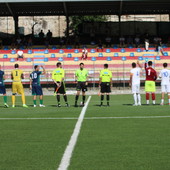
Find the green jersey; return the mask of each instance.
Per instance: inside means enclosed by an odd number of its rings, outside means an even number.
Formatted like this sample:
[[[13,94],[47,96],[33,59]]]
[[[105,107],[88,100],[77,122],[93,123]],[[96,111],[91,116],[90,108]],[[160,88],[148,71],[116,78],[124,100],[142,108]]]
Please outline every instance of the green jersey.
[[[86,69],[80,70],[82,69],[77,69],[75,75],[77,77],[77,81],[82,82],[86,82],[87,80],[88,75],[88,71]]]
[[[52,78],[53,80],[61,82],[65,75],[65,73],[64,69],[60,68],[55,69],[52,73]]]
[[[107,69],[102,69],[104,70],[101,70],[100,74],[101,82],[110,82],[112,77],[112,75],[111,71]]]

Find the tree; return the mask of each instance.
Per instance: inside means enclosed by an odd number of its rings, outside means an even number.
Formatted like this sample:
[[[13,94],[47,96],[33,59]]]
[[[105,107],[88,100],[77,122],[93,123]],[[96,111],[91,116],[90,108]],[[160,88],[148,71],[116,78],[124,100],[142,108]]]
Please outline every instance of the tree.
[[[96,16],[70,16],[70,27],[71,33],[75,34],[79,34],[79,25],[80,25],[85,22],[103,22],[107,21],[107,17],[104,15],[98,15]]]

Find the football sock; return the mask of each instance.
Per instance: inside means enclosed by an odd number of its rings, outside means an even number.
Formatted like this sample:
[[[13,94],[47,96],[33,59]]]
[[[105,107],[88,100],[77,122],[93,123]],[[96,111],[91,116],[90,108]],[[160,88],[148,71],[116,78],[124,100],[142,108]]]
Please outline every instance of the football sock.
[[[57,95],[57,100],[59,104],[60,102],[60,95]]]
[[[146,100],[149,100],[149,93],[146,93]]]
[[[155,104],[155,100],[153,100],[153,104]]]
[[[83,104],[84,104],[86,96],[82,96]]]
[[[168,99],[168,103],[170,103],[170,99]]]
[[[25,96],[24,92],[21,96],[22,99],[22,103],[25,104]]]
[[[67,104],[67,95],[63,95],[64,100]]]
[[[40,99],[40,104],[43,105],[43,101],[44,100]]]
[[[145,100],[147,101],[147,104],[149,104],[149,100]]]
[[[105,95],[101,95],[101,106],[103,104],[104,96]]]
[[[133,94],[134,102],[136,105],[137,103],[137,97],[136,93]]]
[[[5,103],[7,103],[7,96],[3,96],[4,102]]]
[[[164,103],[164,99],[161,99],[161,103]]]
[[[109,105],[110,95],[106,95],[107,103],[107,105]]]
[[[36,100],[33,100],[34,105],[36,105]]]
[[[15,95],[12,95],[12,105],[15,105]]]
[[[137,94],[138,103],[141,103],[141,95],[139,94]]]
[[[80,95],[76,95],[75,100],[76,105],[79,97],[79,96]]]
[[[155,100],[155,93],[152,93],[152,100]]]

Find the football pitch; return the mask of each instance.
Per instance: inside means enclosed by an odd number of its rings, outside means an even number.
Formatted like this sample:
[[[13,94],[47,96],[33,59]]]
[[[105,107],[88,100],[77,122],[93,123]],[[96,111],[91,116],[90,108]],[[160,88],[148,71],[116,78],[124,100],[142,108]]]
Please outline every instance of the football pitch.
[[[56,107],[56,100],[54,96],[44,96],[44,100],[45,108],[36,107],[32,108],[32,97],[29,96],[26,98],[29,108],[25,108],[21,107],[21,98],[17,97],[17,108],[3,108],[3,98],[0,97],[1,106],[0,109],[0,170],[57,170],[62,163],[65,165],[70,155],[68,170],[170,170],[170,164],[170,106],[166,105],[162,106],[158,105],[160,101],[160,95],[157,95],[157,105],[145,105],[145,96],[142,94],[142,106],[132,106],[133,100],[132,95],[111,95],[110,107],[99,107],[100,101],[99,96],[87,96],[86,100],[89,101],[84,108],[80,107],[77,108],[73,107],[74,103],[74,95],[68,96],[70,107],[64,107],[64,103],[62,99],[63,108]],[[66,152],[68,146],[72,146],[72,153]],[[11,107],[11,98],[8,96],[9,104]],[[71,140],[73,139],[75,143],[74,148]],[[77,139],[75,139],[74,133],[77,133]],[[80,96],[79,101],[82,101]],[[63,159],[65,154],[66,159]]]

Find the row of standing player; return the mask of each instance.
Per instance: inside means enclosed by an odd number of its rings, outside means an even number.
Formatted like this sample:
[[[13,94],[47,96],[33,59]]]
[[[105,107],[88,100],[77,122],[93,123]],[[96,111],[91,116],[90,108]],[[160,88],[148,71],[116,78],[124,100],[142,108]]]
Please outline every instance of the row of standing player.
[[[56,65],[57,68],[52,72],[52,79],[54,82],[54,93],[56,97],[58,103],[57,107],[61,107],[60,100],[60,95],[63,95],[64,100],[67,107],[69,107],[69,105],[67,99],[66,90],[64,80],[65,76],[65,72],[60,62],[59,61]],[[42,66],[35,65],[34,67],[34,71],[30,74],[30,89],[32,90],[33,100],[33,106],[36,107],[37,103],[36,99],[38,95],[39,97],[40,102],[39,106],[42,107],[46,107],[43,103],[43,93],[42,88],[40,82],[40,75],[42,75],[46,73],[45,68]],[[88,76],[88,70],[84,68],[84,63],[79,63],[80,68],[76,70],[75,75],[75,80],[77,83],[76,88],[77,92],[75,98],[75,102],[74,106],[78,108],[78,101],[80,94],[81,90],[82,92],[82,102],[81,106],[84,106],[86,97],[86,94],[88,83],[89,74]],[[23,86],[21,80],[24,79],[23,71],[19,68],[19,64],[15,64],[14,67],[15,69],[11,71],[12,87],[12,107],[15,107],[15,97],[17,93],[21,95],[23,106],[27,108]],[[109,95],[111,91],[112,81],[112,74],[110,70],[108,68],[108,64],[104,64],[104,68],[100,73],[100,81],[99,83],[101,95],[101,102],[100,106],[104,105],[103,104],[104,96],[106,93],[107,105],[108,107],[109,105],[110,97]],[[0,93],[4,95],[4,105],[5,107],[9,107],[7,103],[6,88],[5,90],[4,79],[4,71],[2,71],[0,66]],[[39,71],[40,67],[42,67],[43,71]]]
[[[144,68],[145,68],[146,77],[145,84],[146,100],[146,104],[149,105],[150,93],[152,97],[152,104],[155,104],[155,90],[156,92],[155,82],[157,79],[157,72],[152,67],[152,61],[149,61],[149,62],[146,60]],[[138,60],[136,65],[136,63],[132,63],[132,68],[130,72],[130,80],[129,84],[132,88],[132,92],[134,100],[134,106],[141,105],[140,86],[140,74],[142,67]],[[160,71],[159,76],[160,79],[161,77],[161,90],[162,94],[161,101],[160,105],[164,105],[164,99],[165,93],[168,93],[168,103],[170,106],[170,70],[167,69],[168,64],[167,63],[163,63],[163,67],[165,67]],[[136,66],[138,65],[139,67]]]

